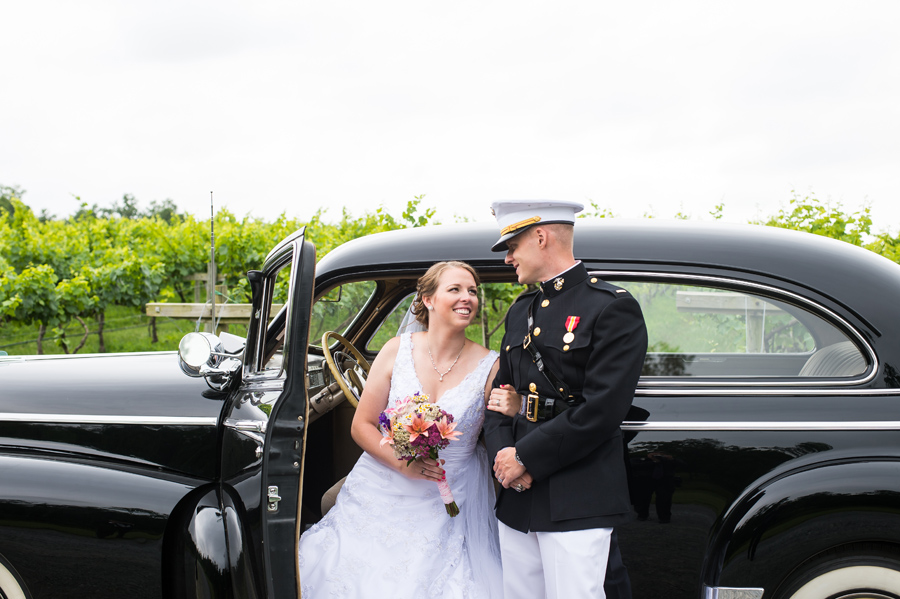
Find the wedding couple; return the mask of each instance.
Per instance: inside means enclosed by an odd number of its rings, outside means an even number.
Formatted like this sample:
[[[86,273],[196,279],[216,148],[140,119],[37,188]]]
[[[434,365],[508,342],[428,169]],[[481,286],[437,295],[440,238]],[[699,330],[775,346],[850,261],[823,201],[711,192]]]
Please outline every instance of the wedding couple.
[[[628,519],[630,512],[620,426],[631,403],[647,346],[646,332],[638,303],[625,291],[591,276],[573,254],[573,226],[580,203],[508,201],[492,205],[502,233],[492,250],[507,252],[506,263],[514,267],[520,283],[540,283],[540,290],[524,295],[510,308],[500,354],[467,340],[464,333],[478,310],[477,273],[461,261],[434,264],[419,281],[412,310],[423,331],[402,334],[388,342],[374,361],[350,431],[364,452],[344,483],[333,508],[301,537],[299,547],[301,591],[306,599],[333,597],[502,598],[631,597],[612,527]],[[397,459],[390,444],[382,442],[381,412],[418,392],[453,416],[459,436],[440,453],[440,461],[417,458],[411,465]],[[449,517],[436,483],[446,479],[461,513]],[[502,488],[495,500],[491,470]],[[486,448],[477,441],[483,428]]]

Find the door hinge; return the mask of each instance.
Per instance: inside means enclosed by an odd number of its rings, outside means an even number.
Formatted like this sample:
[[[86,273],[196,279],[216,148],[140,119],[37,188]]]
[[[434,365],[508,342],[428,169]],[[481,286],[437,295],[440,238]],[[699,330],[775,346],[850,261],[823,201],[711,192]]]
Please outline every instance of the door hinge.
[[[279,495],[279,490],[277,486],[269,486],[267,490],[267,498],[268,504],[267,508],[269,512],[274,512],[278,510],[278,504],[282,499]]]

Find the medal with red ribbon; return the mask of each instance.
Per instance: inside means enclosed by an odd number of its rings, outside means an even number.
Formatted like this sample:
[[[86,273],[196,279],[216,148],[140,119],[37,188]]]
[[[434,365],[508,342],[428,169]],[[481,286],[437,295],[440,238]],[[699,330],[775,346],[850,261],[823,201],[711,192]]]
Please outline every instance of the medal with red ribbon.
[[[565,326],[567,333],[563,336],[563,341],[568,344],[574,340],[574,334],[573,332],[577,327],[580,321],[580,316],[570,316],[566,319]]]

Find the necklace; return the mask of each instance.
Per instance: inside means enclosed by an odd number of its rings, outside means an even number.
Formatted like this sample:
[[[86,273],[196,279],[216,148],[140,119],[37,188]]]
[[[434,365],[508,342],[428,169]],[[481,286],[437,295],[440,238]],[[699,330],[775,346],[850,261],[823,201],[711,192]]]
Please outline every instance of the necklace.
[[[459,353],[456,358],[450,366],[445,372],[441,373],[438,369],[433,358],[430,348],[430,342],[427,343],[429,356],[434,370],[438,373],[440,382],[443,382],[443,377],[449,373],[455,365],[460,357],[463,350],[465,346],[465,338],[463,344],[463,345]]]

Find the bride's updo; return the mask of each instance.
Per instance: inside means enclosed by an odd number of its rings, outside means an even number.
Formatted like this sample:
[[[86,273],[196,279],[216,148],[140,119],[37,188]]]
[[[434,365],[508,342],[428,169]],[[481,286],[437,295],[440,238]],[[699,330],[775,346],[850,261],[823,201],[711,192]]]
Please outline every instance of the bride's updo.
[[[429,268],[419,279],[417,283],[417,293],[410,308],[417,321],[427,329],[428,325],[428,315],[429,311],[424,304],[423,297],[434,295],[437,289],[440,276],[445,270],[455,268],[463,269],[469,272],[475,281],[476,285],[480,285],[479,277],[473,267],[464,262],[458,261],[445,261],[436,263]]]

